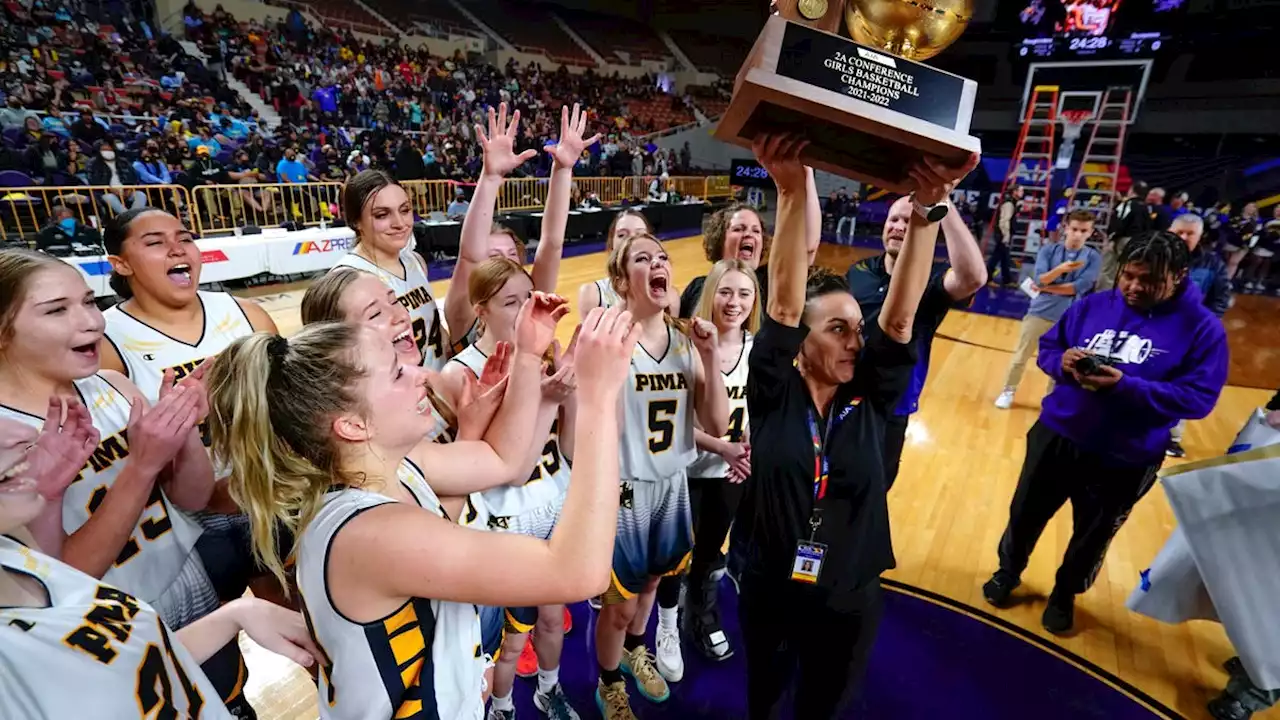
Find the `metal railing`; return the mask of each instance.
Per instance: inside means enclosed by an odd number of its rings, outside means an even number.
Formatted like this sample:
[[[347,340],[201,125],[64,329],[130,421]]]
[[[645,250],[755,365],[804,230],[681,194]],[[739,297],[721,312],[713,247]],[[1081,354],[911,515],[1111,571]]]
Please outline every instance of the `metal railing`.
[[[192,194],[197,211],[194,215],[194,224],[200,234],[232,232],[247,225],[263,226],[277,226],[286,222],[293,222],[304,227],[310,227],[333,221],[338,215],[337,208],[343,183],[331,182],[301,183],[263,183],[224,185],[205,185],[194,187]]]
[[[146,206],[163,208],[180,216],[190,208],[191,198],[187,188],[176,185],[132,185],[128,186],[54,186],[0,187],[0,238],[11,239],[15,236],[24,241],[32,242],[39,231],[54,221],[55,208],[64,207],[83,225],[100,228],[108,219],[124,209]]]
[[[140,206],[159,207],[175,214],[199,235],[233,233],[246,226],[270,227],[292,222],[304,228],[329,223],[340,217],[341,182],[316,182],[312,183],[256,183],[197,186],[191,189],[177,185],[91,186],[39,186],[0,188],[0,238],[32,242],[40,231],[55,221],[54,208],[66,207],[82,224],[99,228],[121,210]],[[583,198],[592,192],[606,206],[627,201],[644,202],[654,176],[578,177],[572,181]],[[416,214],[425,217],[444,215],[460,185],[452,180],[402,182]],[[545,205],[549,178],[512,178],[503,183],[497,202],[497,212],[541,209]],[[728,176],[676,176],[668,179],[668,187],[687,197],[714,200],[729,197],[732,192]]]

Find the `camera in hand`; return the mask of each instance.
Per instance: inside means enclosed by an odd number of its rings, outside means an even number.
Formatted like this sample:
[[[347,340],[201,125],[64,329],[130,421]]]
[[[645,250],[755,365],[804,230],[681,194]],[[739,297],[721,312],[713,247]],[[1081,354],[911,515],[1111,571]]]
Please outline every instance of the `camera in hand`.
[[[1113,362],[1110,358],[1091,355],[1085,355],[1076,362],[1074,366],[1075,370],[1080,374],[1086,376],[1097,376],[1103,374],[1101,368],[1104,366],[1111,366]]]

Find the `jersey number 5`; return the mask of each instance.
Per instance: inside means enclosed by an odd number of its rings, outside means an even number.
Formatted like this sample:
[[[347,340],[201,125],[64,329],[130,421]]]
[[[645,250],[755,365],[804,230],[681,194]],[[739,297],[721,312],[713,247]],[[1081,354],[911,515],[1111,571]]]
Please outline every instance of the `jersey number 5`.
[[[674,419],[678,406],[678,401],[673,399],[651,401],[648,406],[648,427],[649,431],[648,448],[651,453],[661,453],[671,448],[675,433]]]
[[[153,643],[148,645],[137,673],[136,694],[143,717],[161,720],[175,720],[180,717],[199,717],[204,701],[198,689],[188,676],[175,656],[167,630],[162,624],[160,630],[164,647],[163,651]],[[186,709],[183,713],[175,704],[174,692],[169,671],[170,663],[186,700]]]

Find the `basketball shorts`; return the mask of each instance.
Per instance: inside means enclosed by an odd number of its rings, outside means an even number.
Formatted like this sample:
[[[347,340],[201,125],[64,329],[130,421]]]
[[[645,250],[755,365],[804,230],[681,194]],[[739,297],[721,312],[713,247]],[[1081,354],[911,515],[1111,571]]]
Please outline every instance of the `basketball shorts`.
[[[481,627],[481,642],[482,652],[495,659],[503,643],[504,625],[504,615],[503,608],[487,606],[476,606],[479,614]]]
[[[545,540],[550,537],[563,505],[563,496],[556,501],[541,507],[533,509],[516,516],[490,516],[488,527],[493,531],[525,535]],[[521,608],[507,608],[505,615],[505,631],[511,633],[529,633],[538,619],[538,607],[523,607]]]
[[[624,602],[642,591],[652,576],[675,575],[687,571],[693,544],[692,514],[686,473],[682,472],[656,482],[624,480],[621,484],[619,508],[610,586],[602,598],[605,604]]]
[[[172,630],[176,631],[209,614],[220,607],[220,600],[198,552],[193,550],[189,554],[181,571],[167,590],[158,598],[149,599],[149,602],[166,625]]]
[[[250,581],[259,571],[252,553],[252,537],[249,519],[246,514],[230,515],[207,512],[197,512],[190,515],[201,525],[203,532],[195,546],[221,602],[228,602],[242,596],[248,587]],[[280,557],[288,557],[287,548]]]

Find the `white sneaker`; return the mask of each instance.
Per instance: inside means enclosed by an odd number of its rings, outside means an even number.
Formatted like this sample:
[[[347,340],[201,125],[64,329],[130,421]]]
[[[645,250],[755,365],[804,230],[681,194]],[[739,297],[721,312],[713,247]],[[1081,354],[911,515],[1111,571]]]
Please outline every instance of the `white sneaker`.
[[[682,679],[684,671],[684,664],[682,656],[679,632],[677,628],[664,629],[660,624],[656,632],[656,665],[659,672],[668,682],[678,682]]]
[[[1014,400],[1015,391],[1006,387],[1000,394],[995,401],[995,406],[1000,409],[1010,409]]]

